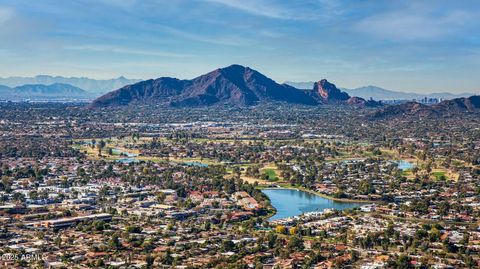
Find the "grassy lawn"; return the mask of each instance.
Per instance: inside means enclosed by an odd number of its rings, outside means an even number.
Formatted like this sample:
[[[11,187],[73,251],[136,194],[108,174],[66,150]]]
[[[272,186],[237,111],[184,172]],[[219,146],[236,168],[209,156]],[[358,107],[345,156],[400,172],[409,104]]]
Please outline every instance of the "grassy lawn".
[[[268,180],[273,181],[277,181],[279,179],[276,174],[275,170],[271,168],[267,168],[263,170],[262,170],[264,174],[266,174],[268,176]]]
[[[444,176],[447,180],[450,180],[457,181],[459,177],[459,173],[453,171],[449,169],[443,168],[442,168],[433,169],[433,170],[431,174],[432,177],[437,180],[441,180]]]
[[[369,151],[364,151],[362,155],[362,156],[367,157],[374,157],[377,155],[372,154],[374,153]]]
[[[344,158],[348,158],[352,157],[352,154],[350,152],[344,151],[339,151],[339,157]]]
[[[174,158],[170,157],[169,160],[170,161],[180,163],[184,163],[189,162],[205,164],[210,165],[216,165],[220,164],[215,160],[204,158]],[[165,160],[168,158],[164,158]]]
[[[400,173],[402,173],[402,176],[404,176],[408,178],[413,178],[413,174],[411,169],[407,169],[405,170],[404,170]]]
[[[436,171],[438,172],[433,172],[432,174],[435,178],[437,180],[441,180],[443,176],[444,177],[446,178],[446,172],[440,171]]]
[[[102,158],[109,160],[113,160],[117,158],[125,158],[119,154],[121,153],[119,152],[125,152],[131,154],[139,154],[139,150],[132,150],[124,148],[118,147],[114,147],[110,144],[107,144],[102,150]],[[98,150],[96,147],[92,148],[91,146],[87,145],[74,145],[73,147],[78,149],[83,152],[86,152],[87,156],[92,159],[100,159],[100,156],[98,156]],[[111,156],[107,153],[109,148],[116,149]]]

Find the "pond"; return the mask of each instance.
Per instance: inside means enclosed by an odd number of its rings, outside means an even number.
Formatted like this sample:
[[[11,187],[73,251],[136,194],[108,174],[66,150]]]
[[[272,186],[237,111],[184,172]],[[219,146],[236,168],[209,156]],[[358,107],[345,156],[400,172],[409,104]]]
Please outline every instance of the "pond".
[[[279,189],[267,189],[261,190],[270,198],[272,206],[276,208],[277,211],[275,215],[270,218],[270,220],[275,220],[300,215],[303,213],[317,211],[322,211],[325,209],[334,209],[341,210],[350,208],[359,207],[366,204],[359,203],[343,202],[338,202],[313,194],[298,190],[277,188]]]
[[[204,167],[208,167],[208,164],[203,163],[194,161],[190,161],[192,162],[184,162],[185,165],[190,166]]]
[[[116,155],[122,155],[128,157],[135,157],[139,155],[137,154],[132,153],[128,152],[119,150],[121,149],[116,148],[112,148],[112,153]]]
[[[412,169],[415,165],[413,163],[403,160],[399,160],[401,161],[394,161],[398,164],[398,168],[401,170],[405,170]]]

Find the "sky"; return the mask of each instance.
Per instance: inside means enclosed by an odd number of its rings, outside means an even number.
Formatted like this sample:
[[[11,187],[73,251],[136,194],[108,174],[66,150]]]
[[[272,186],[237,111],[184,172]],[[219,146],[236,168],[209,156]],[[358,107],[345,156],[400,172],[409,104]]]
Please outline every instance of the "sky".
[[[68,76],[81,76],[102,79],[122,76],[143,79],[171,76],[181,78],[192,78],[218,68],[234,64],[241,64],[257,70],[278,82],[291,81],[315,81],[325,78],[339,86],[351,88],[372,85],[394,90],[414,91],[423,93],[443,91],[480,93],[480,1],[474,0],[451,1],[433,0],[404,1],[278,0],[37,0],[0,0],[0,77],[17,76],[32,76],[40,74]]]

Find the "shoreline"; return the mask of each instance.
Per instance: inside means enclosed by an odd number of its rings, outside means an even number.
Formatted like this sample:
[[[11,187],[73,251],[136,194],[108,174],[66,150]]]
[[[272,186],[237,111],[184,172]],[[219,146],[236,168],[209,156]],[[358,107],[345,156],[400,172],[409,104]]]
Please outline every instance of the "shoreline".
[[[342,203],[362,203],[366,204],[373,203],[377,204],[381,203],[381,201],[369,200],[362,200],[343,198],[337,198],[321,193],[301,187],[296,187],[290,186],[292,187],[286,186],[282,186],[280,187],[271,187],[261,188],[264,189],[273,189],[271,190],[280,189],[288,189],[293,190],[302,191],[319,196],[323,198]]]

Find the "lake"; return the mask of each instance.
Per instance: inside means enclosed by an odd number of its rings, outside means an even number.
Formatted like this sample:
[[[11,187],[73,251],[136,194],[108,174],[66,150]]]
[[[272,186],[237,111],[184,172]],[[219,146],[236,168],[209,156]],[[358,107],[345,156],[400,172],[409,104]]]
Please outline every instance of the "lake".
[[[275,220],[299,215],[303,213],[315,211],[322,211],[325,209],[334,209],[341,210],[350,208],[359,207],[366,204],[358,203],[338,202],[310,193],[298,190],[277,188],[279,189],[267,189],[261,190],[270,198],[272,206],[276,208],[277,211],[275,215],[270,218],[270,220]]]
[[[203,163],[194,161],[190,161],[192,162],[184,162],[185,165],[190,166],[204,167],[208,167],[208,164]]]
[[[397,165],[398,163],[398,168],[401,170],[405,170],[412,169],[415,165],[413,163],[403,160],[399,160],[401,161],[396,161]]]
[[[113,148],[112,151],[113,154],[118,155],[123,155],[129,157],[136,157],[139,155],[137,154],[131,153],[123,151],[119,150],[121,149]]]
[[[115,161],[128,164],[131,163],[140,161],[135,157],[138,157],[138,154],[131,153],[129,152],[123,151],[117,148],[112,148],[112,153],[116,155],[125,156],[125,158],[120,158]]]

